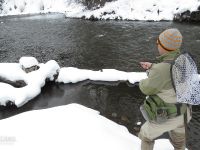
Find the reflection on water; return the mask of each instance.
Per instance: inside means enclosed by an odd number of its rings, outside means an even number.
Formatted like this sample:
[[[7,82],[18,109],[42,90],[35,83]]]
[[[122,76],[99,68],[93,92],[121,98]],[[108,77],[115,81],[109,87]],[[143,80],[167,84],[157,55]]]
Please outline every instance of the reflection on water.
[[[45,62],[51,59],[56,60],[62,66],[70,66],[86,69],[98,70],[106,68],[111,68],[126,71],[142,71],[138,64],[139,61],[154,61],[157,54],[156,46],[155,42],[157,37],[160,32],[167,28],[176,27],[180,29],[184,37],[184,42],[182,49],[187,50],[192,52],[199,66],[200,66],[200,53],[199,49],[200,45],[200,26],[196,25],[182,24],[178,24],[170,22],[147,22],[109,21],[93,22],[75,19],[67,19],[60,15],[55,15],[49,16],[45,16],[7,17],[0,18],[0,33],[0,58],[1,62],[17,62],[21,56],[28,55],[35,56],[41,62]],[[20,108],[14,108],[10,109],[1,107],[0,118],[8,117],[16,114],[22,112],[35,109],[39,109],[74,103],[78,103],[98,110],[106,117],[128,127],[129,131],[135,134],[138,129],[136,123],[138,121],[144,121],[139,111],[139,107],[145,96],[139,90],[137,86],[131,86],[126,83],[121,83],[115,82],[111,83],[105,82],[95,82],[86,81],[76,84],[60,84],[48,83],[43,89],[40,95]],[[199,138],[200,113],[199,106],[195,106],[192,120],[189,126],[189,133],[188,144],[194,150],[198,149],[200,139]]]

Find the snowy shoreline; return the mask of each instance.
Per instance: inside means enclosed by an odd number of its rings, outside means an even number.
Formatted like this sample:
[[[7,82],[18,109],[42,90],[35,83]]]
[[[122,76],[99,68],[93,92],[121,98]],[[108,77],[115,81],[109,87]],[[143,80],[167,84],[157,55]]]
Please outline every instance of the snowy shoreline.
[[[162,0],[151,0],[153,1],[145,0],[119,0],[110,2],[106,2],[104,6],[97,6],[97,8],[89,10],[86,6],[81,3],[79,3],[74,0],[61,0],[57,1],[51,0],[34,0],[36,1],[28,0],[5,0],[2,4],[2,9],[0,12],[0,16],[19,15],[31,14],[50,13],[61,13],[66,15],[66,17],[73,18],[81,18],[93,20],[105,20],[109,19],[126,20],[134,20],[155,21],[168,20],[172,20],[176,14],[180,14],[188,10],[189,12],[197,11],[200,5],[200,1],[196,0],[172,0],[168,1]]]
[[[4,119],[0,120],[0,127],[2,129],[0,136],[0,148],[6,150],[19,149],[26,150],[28,146],[30,150],[41,149],[47,149],[52,150],[57,149],[62,150],[66,149],[75,150],[94,150],[94,146],[96,150],[108,149],[123,150],[140,150],[140,146],[141,142],[139,138],[129,133],[128,129],[124,126],[118,124],[100,115],[98,111],[94,110],[78,104],[68,104],[68,105],[45,109],[26,112]],[[0,99],[1,105],[6,103],[6,100],[12,100],[15,105],[19,107],[26,103],[41,92],[41,89],[45,84],[46,79],[60,83],[76,83],[88,79],[98,81],[111,81],[126,80],[133,84],[146,77],[146,73],[142,72],[125,72],[112,69],[105,69],[98,71],[87,70],[70,67],[60,68],[56,61],[51,60],[46,63],[40,63],[33,57],[22,57],[18,63],[0,63],[0,77],[13,81],[20,80],[24,80],[27,85],[21,88],[15,88],[8,84],[0,83]],[[168,139],[160,139],[155,141],[155,145],[154,150],[174,150]],[[58,77],[54,76],[59,72]]]
[[[52,108],[40,110],[36,110],[23,113],[6,119],[0,120],[0,128],[4,130],[2,130],[0,136],[0,148],[4,150],[27,150],[27,146],[31,150],[41,149],[56,150],[54,149],[65,150],[67,149],[72,150],[101,150],[105,149],[114,150],[140,150],[140,146],[141,142],[139,138],[133,135],[128,132],[127,128],[112,121],[100,115],[98,111],[94,110],[78,104],[68,104],[70,105],[60,106]],[[174,150],[168,139],[160,139],[155,141],[154,150]]]
[[[51,60],[44,64],[42,63],[38,63],[34,57],[22,57],[18,63],[0,63],[0,79],[4,79],[6,81],[16,82],[21,81],[25,82],[25,85],[19,88],[6,83],[0,82],[0,91],[1,89],[0,98],[0,104],[5,106],[8,102],[12,102],[14,104],[18,107],[20,107],[41,93],[41,88],[45,85],[46,81],[54,81],[54,82],[67,84],[68,83],[75,83],[86,80],[97,81],[105,81],[109,82],[120,81],[127,81],[132,84],[136,83],[143,79],[147,78],[146,72],[126,72],[120,71],[113,69],[105,69],[97,71],[88,70],[84,69],[80,69],[72,67],[65,67],[61,68],[55,60]],[[33,66],[33,70],[29,70],[32,68]]]
[[[94,148],[97,150],[107,149],[124,150],[140,150],[141,142],[139,138],[131,134],[126,127],[118,124],[100,115],[98,111],[88,108],[79,104],[68,104],[68,105],[45,109],[26,112],[4,119],[0,120],[0,127],[2,129],[0,136],[0,148],[6,150],[11,150],[15,149],[26,150],[28,146],[29,150],[42,149],[46,149],[53,150],[57,149],[62,150],[66,149],[75,150],[93,150]],[[60,68],[57,62],[53,60],[51,60],[45,63],[40,63],[33,57],[22,57],[19,61],[19,63],[0,63],[0,77],[13,81],[24,80],[27,85],[21,88],[15,88],[8,84],[0,83],[0,99],[1,105],[6,103],[6,98],[12,98],[14,104],[19,107],[26,103],[41,92],[41,89],[45,84],[46,79],[60,83],[76,83],[87,79],[97,81],[109,81],[109,82],[122,80],[127,81],[133,84],[147,77],[145,72],[125,72],[112,69],[104,69],[99,71],[95,71],[70,67]],[[168,139],[160,139],[155,141],[154,150],[174,150]],[[139,126],[142,123],[138,122]]]

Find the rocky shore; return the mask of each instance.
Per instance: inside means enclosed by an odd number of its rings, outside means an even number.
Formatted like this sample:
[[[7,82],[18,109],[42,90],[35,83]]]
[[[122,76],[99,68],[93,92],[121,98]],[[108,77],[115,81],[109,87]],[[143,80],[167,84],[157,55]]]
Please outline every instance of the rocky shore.
[[[54,1],[40,0],[36,0],[32,2],[28,0],[21,1],[17,0],[0,0],[0,16],[15,15],[40,14],[53,13],[58,13],[65,14],[66,18],[79,18],[93,21],[104,20],[131,20],[138,21],[138,20],[151,22],[166,21],[187,22],[191,22],[191,23],[200,21],[200,1],[194,0],[188,1],[186,6],[183,1],[177,0],[173,3],[173,2],[160,1],[159,4],[156,0],[150,1],[144,1],[146,0],[141,1],[121,0],[72,0],[64,1],[66,0]]]
[[[0,12],[2,9],[2,4],[4,0],[0,0]]]
[[[191,12],[188,10],[182,13],[178,14],[175,15],[173,20],[177,22],[186,22],[199,23],[200,21],[200,6],[198,10],[199,11],[195,11]]]
[[[82,3],[86,6],[87,6],[88,9],[97,9],[104,6],[106,2],[110,2],[115,0],[82,0]]]
[[[200,21],[200,5],[197,11],[192,11],[192,12],[188,10],[182,13],[175,14],[173,20],[173,21],[178,22],[184,22],[199,23]],[[99,9],[99,8],[104,6],[106,2],[110,2],[115,0],[82,0],[82,2],[86,7],[87,5],[87,8],[92,10]],[[92,16],[88,19],[92,21],[96,21],[101,20],[97,18],[92,15]],[[105,12],[101,15],[103,16],[104,15],[111,14],[115,14],[114,10],[113,12]],[[117,17],[119,18],[115,18],[115,20],[120,20],[123,18]],[[83,19],[85,19],[84,15],[82,18]]]

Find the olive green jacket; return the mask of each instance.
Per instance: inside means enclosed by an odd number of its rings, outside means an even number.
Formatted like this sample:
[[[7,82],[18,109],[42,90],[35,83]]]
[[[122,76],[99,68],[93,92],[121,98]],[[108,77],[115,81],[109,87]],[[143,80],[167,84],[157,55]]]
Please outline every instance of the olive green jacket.
[[[153,95],[154,97],[156,96],[162,99],[164,102],[169,103],[176,103],[176,95],[172,85],[170,69],[171,65],[170,65],[169,61],[173,61],[180,53],[179,49],[175,51],[169,52],[162,55],[157,58],[160,62],[161,63],[153,64],[152,63],[152,67],[149,70],[148,78],[140,81],[139,86],[140,90],[146,95],[149,96]]]

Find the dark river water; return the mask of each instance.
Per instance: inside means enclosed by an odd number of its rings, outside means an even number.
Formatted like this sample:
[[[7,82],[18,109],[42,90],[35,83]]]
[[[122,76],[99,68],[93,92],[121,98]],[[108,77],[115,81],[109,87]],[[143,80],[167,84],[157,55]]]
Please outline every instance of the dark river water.
[[[21,56],[34,56],[41,62],[45,62],[51,59],[56,60],[61,67],[75,67],[85,69],[98,70],[107,68],[111,68],[130,72],[143,71],[138,64],[141,61],[155,61],[155,58],[158,54],[156,48],[156,39],[160,32],[167,28],[176,27],[182,32],[184,39],[182,50],[190,51],[193,55],[200,69],[200,26],[196,24],[181,24],[170,22],[148,22],[108,21],[91,22],[86,20],[72,19],[65,18],[63,15],[55,14],[49,15],[41,15],[17,17],[4,17],[0,18],[0,62],[17,62]],[[75,84],[63,84],[47,83],[43,89],[41,94],[31,101],[19,108],[11,107],[0,107],[0,119],[6,118],[22,112],[37,109],[41,109],[73,103],[78,103],[94,109],[99,110],[102,115],[118,123],[126,126],[132,134],[137,134],[139,127],[135,124],[139,121],[144,122],[139,110],[139,106],[143,101],[145,97],[140,91],[137,84],[131,85],[125,82],[100,82],[85,81]],[[193,108],[193,118],[188,126],[189,132],[187,145],[193,150],[199,150],[200,142],[200,111],[198,105]]]

